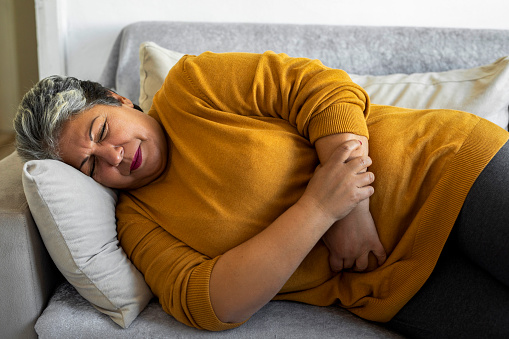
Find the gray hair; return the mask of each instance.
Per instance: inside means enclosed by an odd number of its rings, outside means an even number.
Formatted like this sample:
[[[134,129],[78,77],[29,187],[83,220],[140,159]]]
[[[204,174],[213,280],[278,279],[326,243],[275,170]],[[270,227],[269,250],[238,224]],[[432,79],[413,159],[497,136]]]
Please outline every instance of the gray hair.
[[[64,123],[73,117],[99,104],[113,106],[121,106],[120,102],[112,96],[110,90],[95,82],[89,81],[81,81],[72,77],[51,76],[41,80],[28,92],[24,96],[18,108],[14,121],[14,128],[16,132],[16,146],[19,156],[26,161],[36,159],[51,159],[60,160],[58,142]]]

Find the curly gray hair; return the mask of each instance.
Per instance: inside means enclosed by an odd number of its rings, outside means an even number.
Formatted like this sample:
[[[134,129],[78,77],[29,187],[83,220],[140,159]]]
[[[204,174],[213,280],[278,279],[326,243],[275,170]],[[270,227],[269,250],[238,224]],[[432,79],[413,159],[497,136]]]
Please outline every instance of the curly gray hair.
[[[63,124],[72,117],[99,104],[113,106],[118,106],[122,105],[117,99],[111,96],[111,91],[98,83],[90,81],[81,81],[72,77],[51,76],[41,80],[28,92],[24,96],[18,108],[14,121],[14,128],[16,132],[16,146],[19,156],[26,161],[36,159],[53,159],[60,160],[58,142]]]

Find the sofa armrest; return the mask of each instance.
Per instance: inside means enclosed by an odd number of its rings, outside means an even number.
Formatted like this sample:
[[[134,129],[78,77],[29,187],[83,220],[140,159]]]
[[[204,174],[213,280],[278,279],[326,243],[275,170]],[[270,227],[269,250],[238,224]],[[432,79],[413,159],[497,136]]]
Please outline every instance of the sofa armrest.
[[[0,299],[2,303],[0,310],[0,319],[1,337],[10,338],[37,338],[34,328],[35,322],[43,310],[61,277],[54,265],[46,250],[32,217],[24,195],[21,177],[23,163],[15,151],[0,162],[0,287]]]

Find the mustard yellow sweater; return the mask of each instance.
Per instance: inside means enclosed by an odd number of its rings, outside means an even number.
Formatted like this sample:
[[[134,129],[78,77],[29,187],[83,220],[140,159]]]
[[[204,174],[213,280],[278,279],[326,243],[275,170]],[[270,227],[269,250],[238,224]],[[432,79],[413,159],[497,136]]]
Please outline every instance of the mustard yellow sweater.
[[[185,57],[170,71],[149,113],[161,123],[169,137],[169,165],[161,177],[146,187],[121,194],[117,208],[118,229],[121,245],[159,299],[165,311],[187,325],[213,330],[222,330],[240,325],[221,323],[214,314],[209,297],[209,280],[212,269],[219,256],[262,230],[299,199],[319,161],[312,143],[329,134],[348,132],[368,136],[373,164],[370,169],[375,175],[375,193],[370,201],[370,208],[388,256],[385,265],[370,273],[332,273],[328,264],[328,250],[322,242],[318,243],[275,298],[320,305],[338,304],[367,319],[387,322],[419,290],[431,273],[469,190],[478,175],[508,138],[507,132],[489,122],[471,114],[448,110],[423,111],[372,105],[363,89],[353,83],[345,72],[325,67],[318,61],[291,58],[269,52],[264,54],[206,54]]]

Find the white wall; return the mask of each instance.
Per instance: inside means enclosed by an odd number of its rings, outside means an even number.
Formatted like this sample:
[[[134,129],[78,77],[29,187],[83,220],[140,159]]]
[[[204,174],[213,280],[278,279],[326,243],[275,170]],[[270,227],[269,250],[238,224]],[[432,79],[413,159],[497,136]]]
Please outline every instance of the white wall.
[[[425,26],[475,28],[509,29],[508,11],[509,1],[505,0],[428,0],[424,1],[400,0],[192,0],[188,1],[176,0],[36,0],[37,6],[39,33],[39,70],[41,78],[56,73],[97,80],[108,55],[112,43],[122,27],[134,21],[149,20],[287,23],[348,25],[395,26]]]

